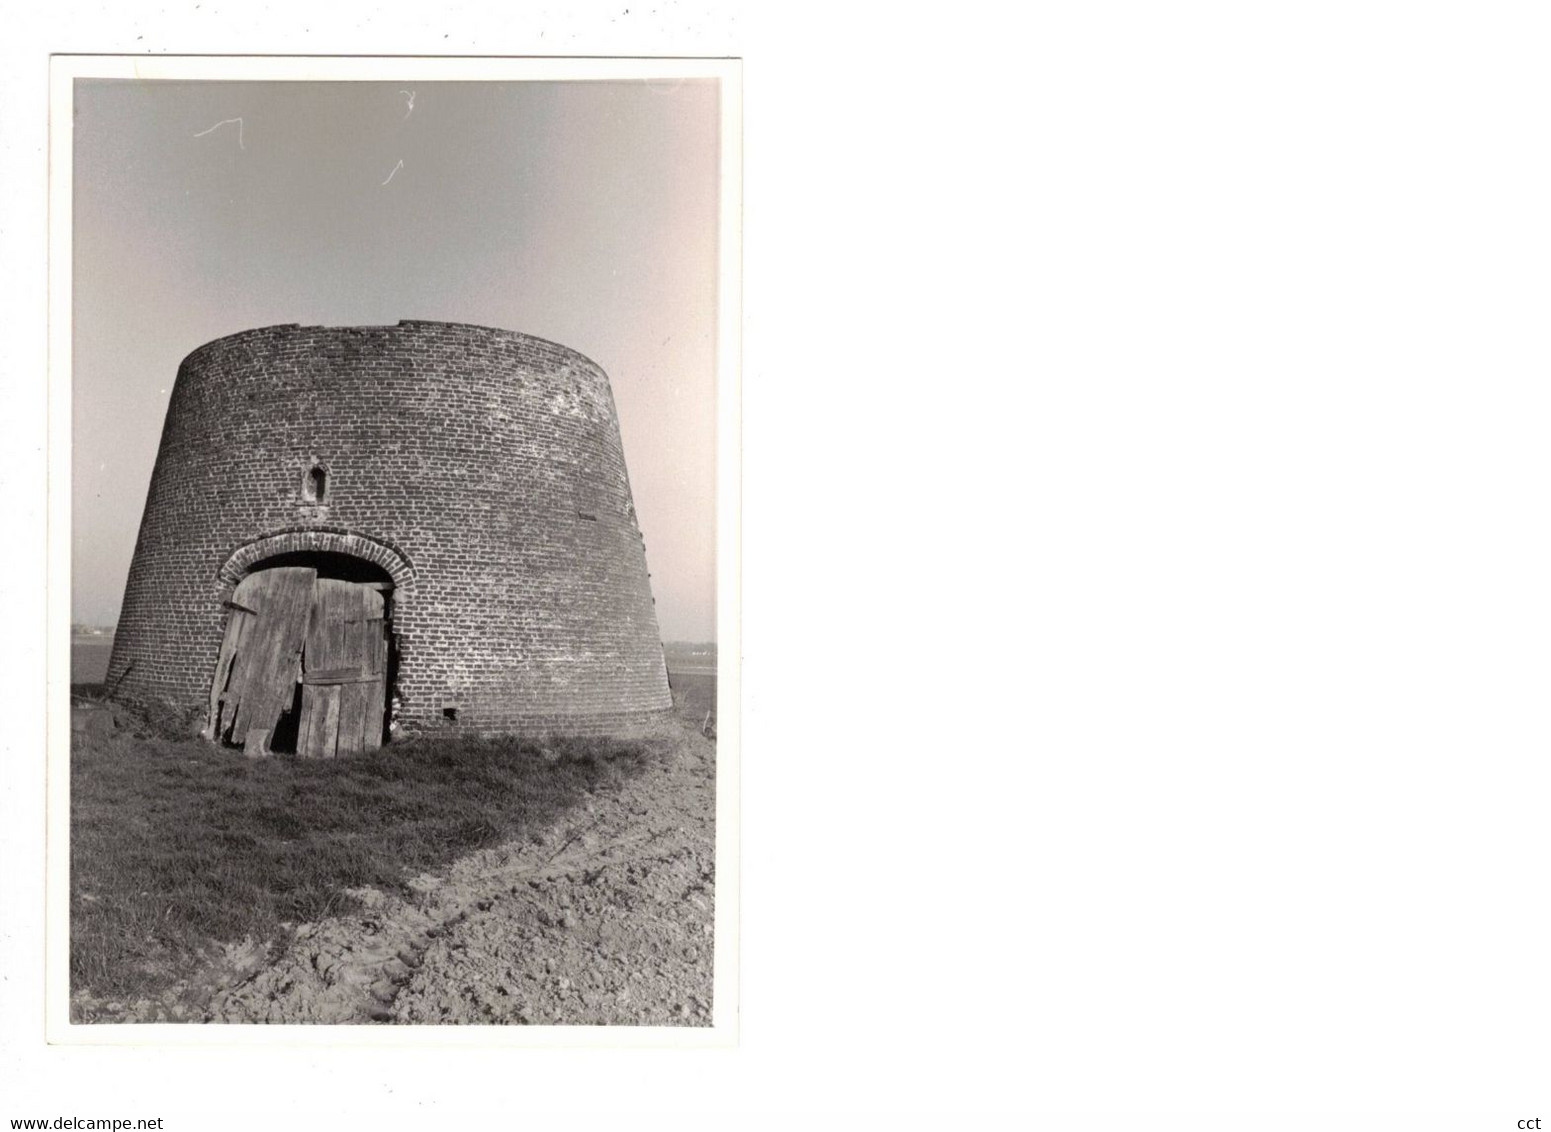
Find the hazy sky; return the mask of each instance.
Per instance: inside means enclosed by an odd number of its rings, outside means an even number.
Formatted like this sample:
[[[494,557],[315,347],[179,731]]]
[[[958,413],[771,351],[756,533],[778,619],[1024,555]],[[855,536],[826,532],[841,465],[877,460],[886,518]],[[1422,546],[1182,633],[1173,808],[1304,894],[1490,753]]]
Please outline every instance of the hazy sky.
[[[718,104],[716,82],[145,82],[81,80],[75,89],[73,619],[106,624],[116,619],[176,367],[198,345],[234,331],[275,324],[382,325],[408,318],[470,322],[532,333],[575,348],[603,366],[612,383],[664,638],[705,640],[714,638],[715,323],[717,290]]]

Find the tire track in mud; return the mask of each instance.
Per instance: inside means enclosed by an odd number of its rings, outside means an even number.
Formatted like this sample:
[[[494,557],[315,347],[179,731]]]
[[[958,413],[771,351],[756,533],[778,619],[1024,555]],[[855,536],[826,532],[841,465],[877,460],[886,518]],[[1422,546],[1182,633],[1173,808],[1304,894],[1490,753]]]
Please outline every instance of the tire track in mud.
[[[442,874],[413,878],[409,900],[368,889],[349,890],[359,909],[297,928],[283,954],[269,963],[252,946],[228,948],[225,958],[160,1003],[138,1002],[113,1021],[201,1021],[221,1023],[604,1024],[710,1025],[714,899],[715,744],[685,724],[675,722],[668,751],[614,793],[594,795],[551,830],[461,858]]]

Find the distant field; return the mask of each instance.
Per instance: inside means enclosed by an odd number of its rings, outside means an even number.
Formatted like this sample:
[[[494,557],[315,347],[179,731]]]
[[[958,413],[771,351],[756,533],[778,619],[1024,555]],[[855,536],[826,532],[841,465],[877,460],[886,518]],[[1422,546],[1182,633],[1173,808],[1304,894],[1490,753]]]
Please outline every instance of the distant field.
[[[99,684],[105,680],[114,639],[112,635],[97,636],[74,636],[71,641],[71,684]]]
[[[669,668],[669,687],[676,693],[682,692],[684,697],[681,711],[686,717],[701,718],[708,711],[714,711],[716,706],[717,679],[714,671],[709,674],[680,672]]]
[[[667,667],[671,673],[702,674],[714,674],[718,663],[716,646],[712,644],[690,644],[682,642],[666,642],[664,646],[664,654]]]

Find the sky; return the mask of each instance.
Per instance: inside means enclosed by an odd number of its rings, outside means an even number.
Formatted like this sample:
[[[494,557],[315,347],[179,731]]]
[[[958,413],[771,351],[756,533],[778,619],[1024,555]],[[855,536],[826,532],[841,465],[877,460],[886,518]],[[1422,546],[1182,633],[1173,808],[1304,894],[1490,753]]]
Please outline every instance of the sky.
[[[72,620],[109,626],[116,620],[173,381],[181,358],[206,341],[241,330],[275,324],[384,325],[411,318],[465,322],[527,332],[580,350],[610,375],[664,640],[715,640],[715,395],[719,107],[716,80],[545,82],[198,82],[78,80],[74,99]]]

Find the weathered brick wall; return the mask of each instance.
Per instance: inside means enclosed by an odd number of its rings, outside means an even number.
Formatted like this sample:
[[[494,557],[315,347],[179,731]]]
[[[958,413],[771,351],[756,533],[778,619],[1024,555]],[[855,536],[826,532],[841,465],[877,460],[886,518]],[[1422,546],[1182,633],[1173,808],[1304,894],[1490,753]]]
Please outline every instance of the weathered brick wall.
[[[407,727],[448,726],[443,708],[456,708],[456,726],[487,733],[607,732],[670,705],[662,648],[608,380],[601,368],[572,350],[522,334],[458,324],[402,322],[396,326],[351,328],[277,326],[231,335],[198,348],[183,361],[175,384],[132,563],[108,677],[120,697],[204,708],[224,625],[223,602],[249,567],[274,554],[305,549],[349,553],[378,563],[395,579],[391,624],[399,657],[396,687]],[[327,470],[324,500],[311,503],[303,487],[309,470],[319,464]]]

